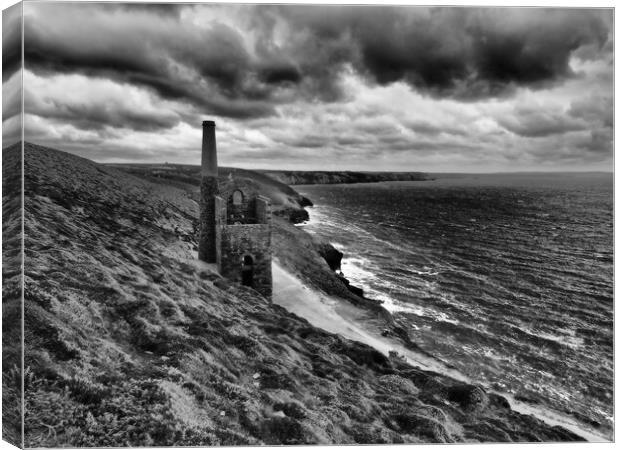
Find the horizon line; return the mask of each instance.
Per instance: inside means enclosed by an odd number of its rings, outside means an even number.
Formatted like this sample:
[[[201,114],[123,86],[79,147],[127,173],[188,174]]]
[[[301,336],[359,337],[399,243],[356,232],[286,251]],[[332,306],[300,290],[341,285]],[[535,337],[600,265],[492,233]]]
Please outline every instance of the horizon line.
[[[320,169],[298,169],[278,168],[270,169],[248,168],[224,165],[219,167],[219,169],[238,169],[257,172],[315,172],[336,173],[345,172],[368,173],[390,173],[407,174],[418,173],[428,175],[481,175],[504,174],[546,174],[550,173],[561,174],[602,173],[615,174],[614,169],[608,170],[528,170],[506,171],[472,172],[442,171],[408,170],[377,170],[343,169],[330,170]],[[186,166],[200,168],[200,164],[194,164],[167,162],[151,162],[147,163],[141,162],[124,162],[120,163],[110,162],[102,162],[103,165],[116,166],[138,165],[145,166]]]

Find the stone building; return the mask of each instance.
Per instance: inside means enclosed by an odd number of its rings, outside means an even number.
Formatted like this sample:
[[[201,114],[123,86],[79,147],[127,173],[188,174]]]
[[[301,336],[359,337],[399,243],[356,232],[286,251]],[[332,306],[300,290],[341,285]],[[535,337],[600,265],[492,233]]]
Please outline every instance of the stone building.
[[[271,213],[269,199],[259,195],[248,184],[234,179],[226,182],[221,192],[217,177],[217,157],[215,135],[215,123],[211,121],[203,121],[203,141],[202,150],[199,258],[210,263],[216,263],[219,273],[230,280],[253,288],[265,296],[272,297],[271,247]]]

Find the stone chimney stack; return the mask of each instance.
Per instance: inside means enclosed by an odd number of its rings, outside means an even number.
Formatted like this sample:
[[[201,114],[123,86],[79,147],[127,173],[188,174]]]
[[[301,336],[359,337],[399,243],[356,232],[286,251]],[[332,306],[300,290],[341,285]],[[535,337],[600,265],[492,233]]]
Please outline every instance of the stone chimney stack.
[[[203,121],[202,126],[203,126],[202,147],[202,160],[201,173],[202,177],[208,176],[217,177],[218,174],[217,159],[216,140],[215,135],[215,121]]]
[[[201,172],[200,224],[199,247],[198,251],[199,255],[199,259],[209,263],[215,263],[217,258],[216,240],[215,199],[219,192],[217,177],[218,173],[216,144],[215,133],[215,121],[203,121],[202,153]]]

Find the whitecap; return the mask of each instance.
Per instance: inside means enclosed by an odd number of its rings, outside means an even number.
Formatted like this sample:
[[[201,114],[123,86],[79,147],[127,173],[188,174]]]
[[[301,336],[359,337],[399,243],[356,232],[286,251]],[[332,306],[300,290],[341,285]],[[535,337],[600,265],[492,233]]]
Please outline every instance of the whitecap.
[[[372,265],[368,259],[360,257],[350,257],[348,258],[344,258],[341,263],[341,269],[346,278],[355,283],[365,284],[364,281],[369,279],[373,279],[377,277],[376,273],[370,269],[364,268]]]
[[[344,245],[337,242],[329,242],[330,245],[336,249],[342,252],[343,251],[344,251],[346,247]]]
[[[559,343],[566,346],[570,348],[577,349],[581,347],[584,343],[583,338],[577,337],[573,330],[560,329],[556,330],[561,333],[563,330],[566,334],[557,335],[541,331],[535,331],[523,326],[522,331],[531,336],[549,340]]]

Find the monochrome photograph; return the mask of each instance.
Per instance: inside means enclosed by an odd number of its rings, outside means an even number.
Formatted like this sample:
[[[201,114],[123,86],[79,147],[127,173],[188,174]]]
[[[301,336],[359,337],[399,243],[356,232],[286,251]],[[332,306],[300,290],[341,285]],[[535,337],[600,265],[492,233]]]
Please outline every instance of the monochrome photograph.
[[[19,448],[139,447],[614,442],[614,7],[540,7],[128,2],[26,1],[2,10],[2,439]]]

